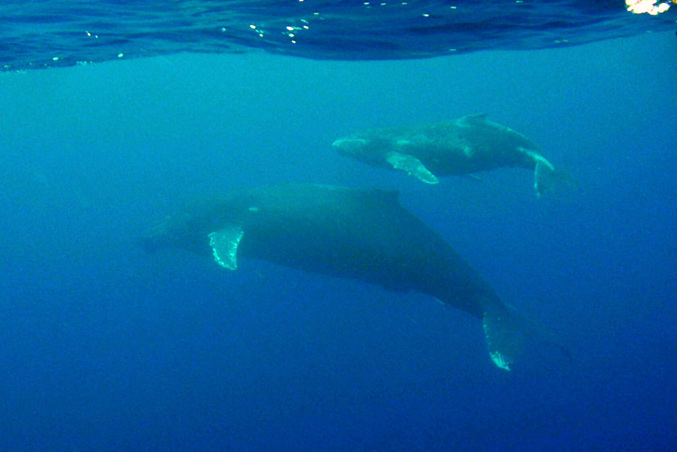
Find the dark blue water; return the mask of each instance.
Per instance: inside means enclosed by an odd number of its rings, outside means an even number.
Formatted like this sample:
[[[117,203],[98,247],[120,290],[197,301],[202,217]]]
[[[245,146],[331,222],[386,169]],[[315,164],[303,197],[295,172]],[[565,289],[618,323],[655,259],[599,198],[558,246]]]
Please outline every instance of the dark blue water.
[[[677,42],[671,32],[573,47],[529,52],[484,52],[438,59],[379,62],[324,62],[265,54],[205,56],[187,54],[0,75],[0,450],[510,450],[675,450],[677,442],[676,250],[677,194],[674,122]],[[227,272],[207,259],[177,251],[149,257],[134,245],[147,226],[187,201],[232,188],[283,182],[314,182],[399,189],[402,203],[434,228],[481,272],[506,302],[552,329],[572,350],[568,361],[535,344],[527,359],[505,373],[488,359],[479,322],[417,294],[391,293],[369,285],[294,271],[260,262],[245,262],[237,272]],[[331,141],[356,130],[454,118],[479,111],[540,143],[548,158],[578,179],[579,192],[541,200],[534,197],[530,172],[516,169],[483,174],[480,179],[447,178],[430,187],[397,172],[375,169],[335,154]]]
[[[326,0],[101,0],[94,2],[87,0],[4,0],[0,5],[0,71],[61,67],[87,63],[189,52],[210,53],[240,53],[258,49],[273,53],[317,59],[362,60],[421,58],[487,50],[560,48],[601,40],[676,29],[677,7],[654,16],[627,12],[624,0],[408,0],[386,1]],[[677,0],[657,0],[657,5],[673,5]]]

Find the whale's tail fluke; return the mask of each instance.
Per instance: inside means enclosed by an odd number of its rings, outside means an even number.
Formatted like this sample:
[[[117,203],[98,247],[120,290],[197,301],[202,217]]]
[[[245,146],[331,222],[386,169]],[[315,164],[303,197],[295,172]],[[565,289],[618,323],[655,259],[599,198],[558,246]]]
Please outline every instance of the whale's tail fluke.
[[[537,323],[518,314],[513,308],[498,302],[493,302],[484,307],[483,327],[491,359],[500,369],[510,370],[510,366],[521,356],[529,340],[541,343],[546,343],[557,348],[567,358],[571,357],[568,350],[551,331]]]

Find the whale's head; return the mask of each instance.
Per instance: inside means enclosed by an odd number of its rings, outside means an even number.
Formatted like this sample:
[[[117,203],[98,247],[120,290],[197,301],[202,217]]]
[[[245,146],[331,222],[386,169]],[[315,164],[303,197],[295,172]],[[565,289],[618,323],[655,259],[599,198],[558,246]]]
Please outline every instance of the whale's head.
[[[146,252],[154,253],[167,248],[176,247],[200,254],[211,253],[211,248],[209,248],[208,234],[217,230],[224,228],[224,225],[234,224],[241,218],[243,209],[230,198],[221,196],[212,197],[188,203],[180,210],[150,225],[135,242]]]
[[[338,151],[343,154],[352,156],[357,157],[361,156],[364,152],[368,142],[362,138],[347,137],[341,138],[333,142],[332,146]]]

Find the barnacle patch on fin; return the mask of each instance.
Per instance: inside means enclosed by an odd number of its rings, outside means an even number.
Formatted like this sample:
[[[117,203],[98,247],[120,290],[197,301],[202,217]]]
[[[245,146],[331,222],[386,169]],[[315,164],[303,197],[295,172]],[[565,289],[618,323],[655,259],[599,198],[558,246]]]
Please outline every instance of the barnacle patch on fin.
[[[240,242],[243,236],[244,232],[239,226],[231,226],[226,228],[213,232],[208,235],[214,258],[219,265],[229,270],[237,270],[237,250]]]

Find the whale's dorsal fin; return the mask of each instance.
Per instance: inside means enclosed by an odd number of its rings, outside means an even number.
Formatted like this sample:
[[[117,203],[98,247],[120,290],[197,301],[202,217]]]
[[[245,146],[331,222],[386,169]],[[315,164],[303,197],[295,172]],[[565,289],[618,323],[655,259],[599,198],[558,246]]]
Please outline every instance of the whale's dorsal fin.
[[[428,184],[438,184],[439,182],[438,178],[428,170],[420,160],[410,155],[392,151],[386,154],[385,157],[386,161],[391,164],[394,169],[405,171],[407,174],[411,175]]]
[[[214,258],[219,265],[229,270],[237,270],[237,252],[239,244],[243,236],[244,232],[241,227],[233,225],[208,234],[210,241],[210,246],[212,249]]]

